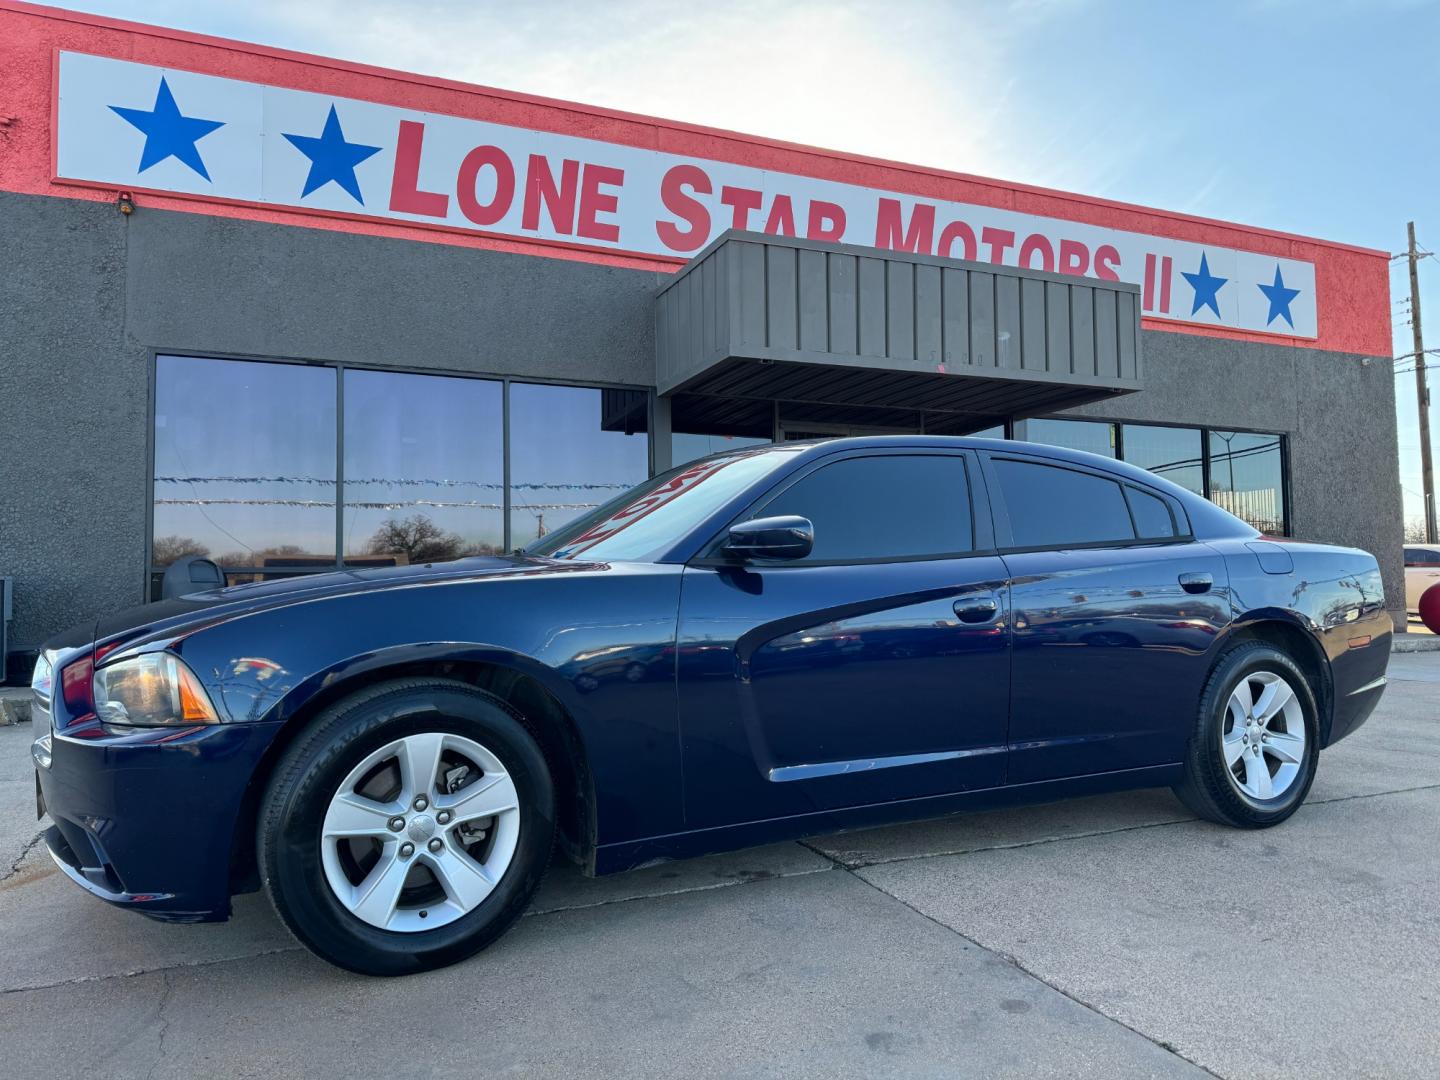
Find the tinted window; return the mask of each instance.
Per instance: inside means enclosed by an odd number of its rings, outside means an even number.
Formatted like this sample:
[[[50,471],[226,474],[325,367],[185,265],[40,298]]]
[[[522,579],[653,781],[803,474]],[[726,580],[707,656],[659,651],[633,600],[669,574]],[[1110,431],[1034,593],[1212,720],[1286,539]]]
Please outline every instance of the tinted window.
[[[1203,494],[1202,433],[1200,429],[1124,424],[1123,429],[1124,460],[1157,474],[1197,494]]]
[[[1135,535],[1120,483],[1097,476],[1059,467],[1012,460],[995,460],[994,465],[1008,511],[1014,546],[1025,548],[1133,540]]]
[[[671,461],[674,465],[684,464],[713,454],[765,445],[771,442],[770,438],[742,436],[695,434],[677,431],[672,434]]]
[[[1440,552],[1419,548],[1410,548],[1405,550],[1405,565],[1410,566],[1424,566],[1440,564]]]
[[[152,565],[159,569],[188,554],[214,559],[229,573],[231,583],[298,569],[334,569],[336,558],[336,373],[333,369],[287,364],[160,356],[156,362],[154,452],[154,505]]]
[[[1142,538],[1167,538],[1177,535],[1174,522],[1167,504],[1159,497],[1139,489],[1127,486],[1125,490],[1137,535]]]
[[[502,384],[495,381],[351,369],[344,372],[344,560],[351,565],[368,566],[425,563],[501,551],[503,544],[503,445]]]
[[[586,514],[643,481],[649,472],[648,435],[627,420],[625,403],[615,393],[591,388],[515,383],[510,387],[510,540],[512,547],[528,547],[551,531]]]
[[[1044,419],[1031,419],[1016,424],[1016,439],[1083,451],[1109,457],[1115,457],[1115,432],[1112,424],[1102,422]]]
[[[1285,511],[1284,504],[1281,441],[1280,436],[1221,431],[1210,431],[1209,437],[1211,500],[1263,533],[1280,534],[1284,533]]]
[[[973,536],[969,493],[964,458],[950,456],[893,456],[852,457],[823,467],[806,476],[768,502],[754,517],[797,515],[810,519],[815,529],[815,546],[808,560],[851,561],[865,559],[929,556],[973,550]]]

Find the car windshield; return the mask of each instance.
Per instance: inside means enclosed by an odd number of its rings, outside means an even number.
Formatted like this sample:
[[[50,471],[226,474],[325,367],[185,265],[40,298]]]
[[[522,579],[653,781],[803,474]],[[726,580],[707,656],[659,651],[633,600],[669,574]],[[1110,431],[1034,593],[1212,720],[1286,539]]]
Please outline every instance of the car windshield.
[[[554,558],[617,561],[642,561],[662,553],[714,511],[763,476],[792,459],[798,448],[765,448],[708,458],[681,466],[641,484],[589,514],[524,549],[525,553]]]

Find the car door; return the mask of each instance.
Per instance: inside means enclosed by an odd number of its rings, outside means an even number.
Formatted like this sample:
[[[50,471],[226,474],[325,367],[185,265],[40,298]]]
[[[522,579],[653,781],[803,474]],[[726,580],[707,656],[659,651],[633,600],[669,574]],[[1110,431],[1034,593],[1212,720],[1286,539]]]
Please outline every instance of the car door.
[[[1179,762],[1207,673],[1209,648],[1229,618],[1228,581],[1223,557],[1192,537],[1182,503],[1162,490],[1103,471],[1042,457],[998,452],[983,455],[1000,549],[1010,577],[1013,631],[1009,782],[1022,783]]]
[[[1440,583],[1440,551],[1421,547],[1406,547],[1405,552],[1405,571],[1406,605],[1407,611],[1418,611],[1420,598],[1429,588]]]
[[[683,577],[677,643],[678,706],[684,759],[687,827],[700,828],[1003,784],[1009,687],[1004,568],[995,551],[973,452],[918,450],[852,451],[822,459],[747,509],[742,520],[796,513],[812,521],[816,537],[810,557],[792,562],[735,565],[712,555],[691,562]]]

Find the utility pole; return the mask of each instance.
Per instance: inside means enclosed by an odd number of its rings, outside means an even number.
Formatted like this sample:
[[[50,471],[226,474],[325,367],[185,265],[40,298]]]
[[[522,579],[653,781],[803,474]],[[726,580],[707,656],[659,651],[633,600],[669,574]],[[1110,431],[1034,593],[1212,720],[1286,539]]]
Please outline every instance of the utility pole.
[[[1430,435],[1429,404],[1426,371],[1426,355],[1423,344],[1418,273],[1418,257],[1414,221],[1407,223],[1409,276],[1411,295],[1411,316],[1419,417],[1422,473],[1422,486],[1427,544],[1437,543],[1435,487]]]

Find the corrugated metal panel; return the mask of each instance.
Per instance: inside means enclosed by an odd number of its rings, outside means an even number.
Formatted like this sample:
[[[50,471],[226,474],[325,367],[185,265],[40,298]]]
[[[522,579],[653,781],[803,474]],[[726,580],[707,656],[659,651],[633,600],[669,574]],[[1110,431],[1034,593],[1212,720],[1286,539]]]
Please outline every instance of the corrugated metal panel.
[[[657,299],[657,385],[661,392],[760,393],[753,379],[724,391],[723,367],[739,360],[811,366],[819,378],[778,388],[789,394],[824,394],[826,368],[866,368],[882,376],[869,384],[881,406],[898,390],[884,372],[930,373],[952,377],[1005,380],[1007,404],[1014,399],[1013,385],[1036,384],[1035,399],[1057,397],[1041,383],[1093,398],[1140,389],[1141,374],[1138,288],[1132,285],[818,242],[734,232],[725,234],[662,288]],[[936,384],[923,391],[917,407],[934,408],[930,401],[947,397]],[[961,396],[975,401],[974,387]]]

